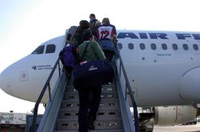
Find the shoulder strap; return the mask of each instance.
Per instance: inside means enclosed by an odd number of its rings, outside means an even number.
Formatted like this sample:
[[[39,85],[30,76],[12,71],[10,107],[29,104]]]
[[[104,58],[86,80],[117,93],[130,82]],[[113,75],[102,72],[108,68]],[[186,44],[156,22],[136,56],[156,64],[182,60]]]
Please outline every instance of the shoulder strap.
[[[81,61],[82,61],[87,49],[90,42],[87,42],[86,46],[81,57]]]

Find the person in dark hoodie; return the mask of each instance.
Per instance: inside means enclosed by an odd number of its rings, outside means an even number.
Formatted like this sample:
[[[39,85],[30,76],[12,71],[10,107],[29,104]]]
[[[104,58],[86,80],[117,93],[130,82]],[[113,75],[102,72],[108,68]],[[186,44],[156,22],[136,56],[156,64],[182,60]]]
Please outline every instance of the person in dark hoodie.
[[[76,49],[82,42],[83,44],[83,38],[82,37],[84,30],[91,28],[90,27],[90,25],[88,21],[86,20],[81,20],[78,27],[77,28],[77,29],[73,37],[73,44]]]

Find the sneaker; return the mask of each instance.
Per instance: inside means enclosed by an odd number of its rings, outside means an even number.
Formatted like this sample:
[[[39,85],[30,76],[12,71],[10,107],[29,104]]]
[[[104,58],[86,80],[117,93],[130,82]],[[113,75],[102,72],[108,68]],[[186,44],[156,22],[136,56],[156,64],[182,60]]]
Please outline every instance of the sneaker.
[[[88,121],[88,127],[90,130],[94,130],[94,121],[92,117],[90,117]]]

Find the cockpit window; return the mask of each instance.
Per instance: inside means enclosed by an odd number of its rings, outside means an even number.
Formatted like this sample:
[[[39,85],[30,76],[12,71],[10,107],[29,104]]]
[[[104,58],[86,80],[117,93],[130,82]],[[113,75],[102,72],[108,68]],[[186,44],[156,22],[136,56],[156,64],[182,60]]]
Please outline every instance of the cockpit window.
[[[53,44],[49,44],[48,46],[47,44],[46,53],[54,53],[55,51],[55,45]]]
[[[43,54],[45,46],[43,45],[41,46],[40,46],[33,51],[32,54]]]

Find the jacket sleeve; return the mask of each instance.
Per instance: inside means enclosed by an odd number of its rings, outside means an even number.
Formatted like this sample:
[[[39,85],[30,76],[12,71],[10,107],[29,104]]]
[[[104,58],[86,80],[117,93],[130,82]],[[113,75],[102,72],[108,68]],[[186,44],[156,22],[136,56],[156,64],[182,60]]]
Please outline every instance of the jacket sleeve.
[[[97,42],[93,42],[92,46],[94,50],[96,57],[101,60],[106,59],[106,58],[103,51],[100,46]]]

